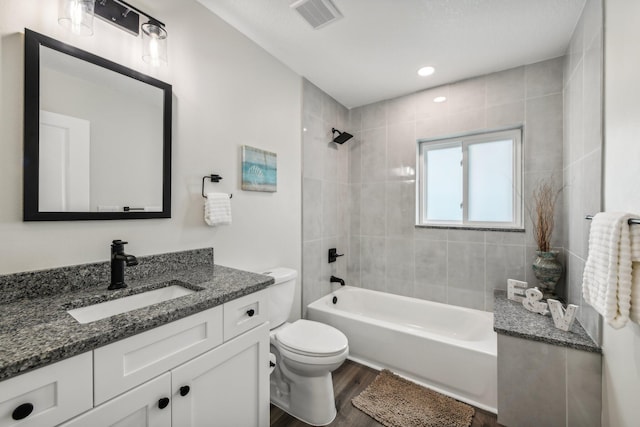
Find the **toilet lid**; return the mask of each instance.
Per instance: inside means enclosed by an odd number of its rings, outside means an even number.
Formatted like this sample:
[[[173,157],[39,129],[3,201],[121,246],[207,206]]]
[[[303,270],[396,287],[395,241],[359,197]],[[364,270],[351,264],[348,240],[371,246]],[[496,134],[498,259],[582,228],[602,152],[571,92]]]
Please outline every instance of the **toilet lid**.
[[[340,331],[328,325],[318,322],[301,319],[291,324],[280,331],[276,335],[278,342],[292,352],[303,354],[318,355],[334,355],[342,352],[348,347],[348,341],[346,336]]]

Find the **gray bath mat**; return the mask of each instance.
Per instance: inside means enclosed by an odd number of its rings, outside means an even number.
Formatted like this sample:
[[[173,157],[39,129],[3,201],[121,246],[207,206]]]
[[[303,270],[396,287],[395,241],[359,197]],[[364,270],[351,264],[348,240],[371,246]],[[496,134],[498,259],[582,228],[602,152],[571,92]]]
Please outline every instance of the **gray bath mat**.
[[[476,410],[470,406],[404,379],[385,369],[375,379],[363,392],[351,400],[354,406],[384,425],[388,427],[469,427]]]

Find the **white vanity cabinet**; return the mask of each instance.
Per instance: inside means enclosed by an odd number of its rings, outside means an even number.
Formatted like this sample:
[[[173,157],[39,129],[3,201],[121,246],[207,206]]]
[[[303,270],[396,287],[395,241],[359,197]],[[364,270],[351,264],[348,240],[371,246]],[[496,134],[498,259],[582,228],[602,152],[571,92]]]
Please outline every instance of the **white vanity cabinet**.
[[[220,426],[267,427],[269,422],[269,332],[266,289],[116,342],[83,354],[8,380],[0,383],[0,426],[125,427],[209,427]],[[70,400],[77,400],[74,407],[52,412],[53,417],[44,412],[35,418],[36,412],[22,421],[8,422],[15,408],[23,403],[23,395],[35,387],[50,387],[51,379],[41,374],[58,371],[63,386],[66,382],[82,385],[71,398],[59,394],[60,403],[66,403]],[[39,379],[33,384],[20,385],[28,378]],[[16,388],[19,393],[14,393],[7,398],[10,388]],[[58,365],[69,366],[63,371],[59,370]],[[67,390],[67,386],[59,389],[58,393]]]

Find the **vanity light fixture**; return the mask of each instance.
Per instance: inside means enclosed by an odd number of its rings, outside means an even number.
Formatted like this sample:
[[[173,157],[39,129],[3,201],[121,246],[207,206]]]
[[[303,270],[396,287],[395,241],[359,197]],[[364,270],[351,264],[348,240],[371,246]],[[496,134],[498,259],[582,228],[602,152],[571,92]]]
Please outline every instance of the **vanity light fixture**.
[[[93,34],[93,24],[95,0],[59,0],[59,11],[58,20],[59,24],[68,29],[75,35],[90,36]]]
[[[146,13],[122,0],[60,0],[59,22],[76,33],[86,25],[85,21],[90,22],[90,31],[82,34],[93,35],[92,23],[94,14],[103,20],[137,37],[142,32],[143,51],[142,60],[154,66],[167,65],[167,32],[165,28],[165,24]],[[148,21],[140,26],[140,16],[146,17]],[[89,10],[91,19],[89,20]]]
[[[142,59],[146,62],[154,66],[166,65],[168,61],[167,58],[167,31],[163,28],[162,24],[156,21],[151,20],[141,26],[143,46],[143,54]]]

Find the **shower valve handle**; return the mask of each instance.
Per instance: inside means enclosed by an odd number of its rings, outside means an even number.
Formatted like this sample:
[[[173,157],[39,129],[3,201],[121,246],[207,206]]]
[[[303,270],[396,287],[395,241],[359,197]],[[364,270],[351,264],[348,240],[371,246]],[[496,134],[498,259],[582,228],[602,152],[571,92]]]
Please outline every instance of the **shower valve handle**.
[[[328,262],[331,263],[335,262],[336,261],[338,257],[344,256],[344,254],[338,254],[336,248],[332,248],[328,250]]]

